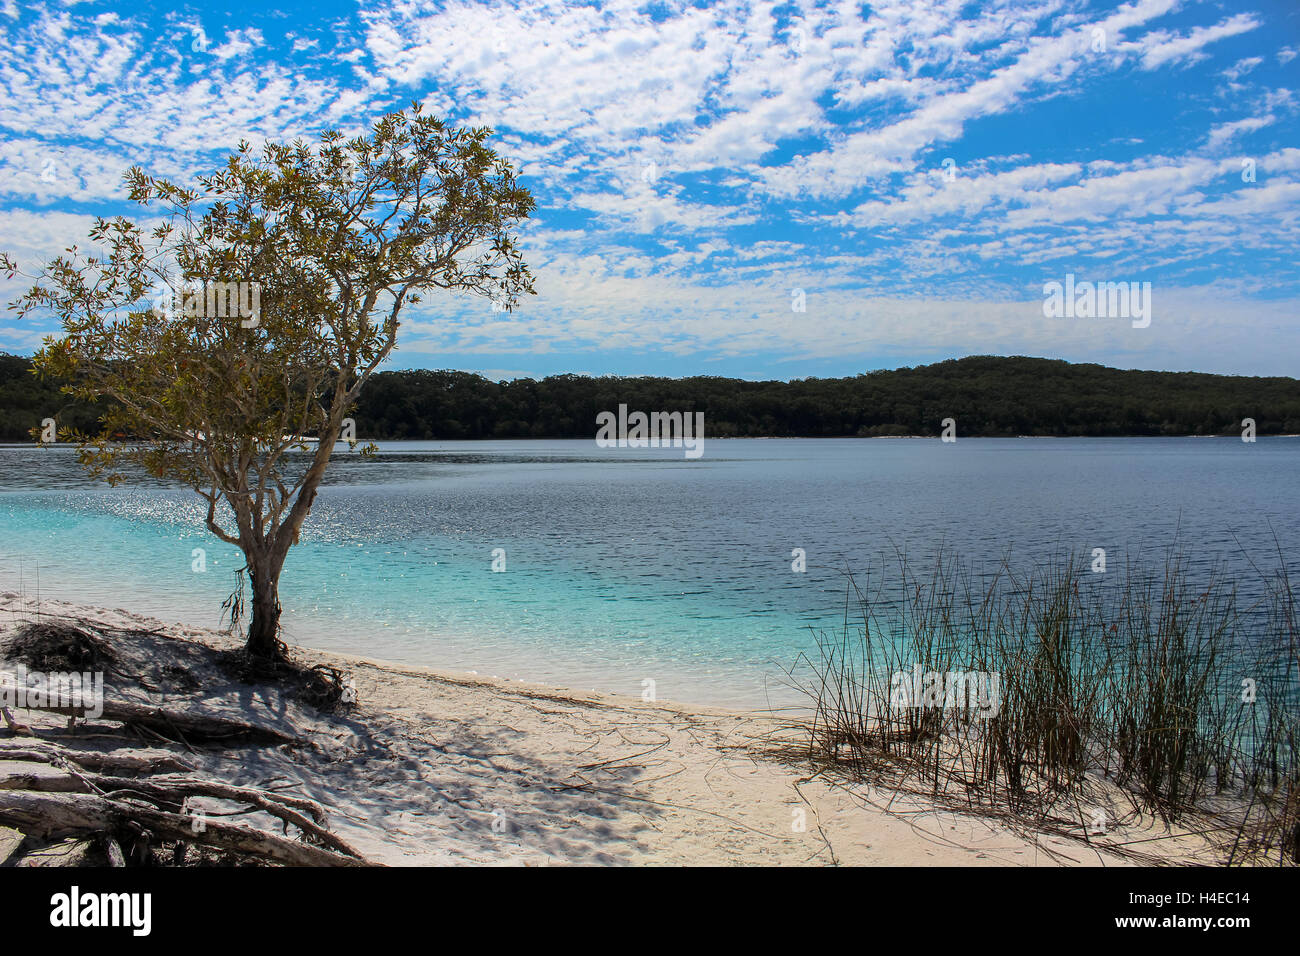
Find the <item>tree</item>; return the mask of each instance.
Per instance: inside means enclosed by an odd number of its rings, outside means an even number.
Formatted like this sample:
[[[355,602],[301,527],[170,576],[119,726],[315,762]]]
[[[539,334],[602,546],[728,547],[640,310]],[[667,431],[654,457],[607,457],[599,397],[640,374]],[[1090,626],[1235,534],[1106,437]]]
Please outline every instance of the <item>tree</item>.
[[[485,144],[492,130],[452,127],[413,106],[384,117],[355,139],[327,130],[316,144],[268,145],[258,154],[243,142],[223,167],[188,189],[133,168],[124,176],[133,202],[162,207],[162,224],[147,232],[126,218],[98,219],[89,235],[98,254],[84,255],[74,246],[33,275],[33,287],[10,306],[21,316],[46,309],[62,322],[63,336],[46,338],[34,361],[39,374],[65,381],[64,391],[80,399],[112,399],[96,435],[63,428],[59,437],[78,443],[81,462],[95,476],[115,484],[133,466],[192,487],[207,503],[205,523],[210,533],[242,550],[252,594],[246,649],[259,658],[280,659],[278,582],[289,548],[296,543],[338,441],[356,442],[347,415],[369,378],[397,346],[400,313],[429,290],[493,297],[494,307],[509,310],[534,289],[512,231],[536,206],[509,163]],[[232,605],[236,622],[243,605],[243,578]],[[0,266],[17,275],[18,265],[5,253]],[[310,434],[320,439],[313,452],[301,439]]]

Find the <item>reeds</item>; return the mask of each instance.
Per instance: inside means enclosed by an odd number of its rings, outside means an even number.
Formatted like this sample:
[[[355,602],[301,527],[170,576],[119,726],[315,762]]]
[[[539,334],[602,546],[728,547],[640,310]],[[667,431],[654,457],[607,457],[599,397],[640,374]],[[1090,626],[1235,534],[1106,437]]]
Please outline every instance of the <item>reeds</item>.
[[[791,673],[813,703],[808,756],[857,780],[887,775],[948,799],[1031,817],[1074,820],[1079,834],[1087,829],[1075,808],[1102,783],[1170,824],[1213,816],[1228,862],[1296,862],[1300,837],[1295,754],[1300,690],[1300,648],[1294,590],[1284,570],[1259,578],[1247,603],[1219,570],[1191,575],[1186,560],[1172,554],[1155,573],[1134,567],[1094,574],[1083,559],[1066,558],[1019,573],[1007,558],[982,576],[941,554],[925,578],[916,577],[906,557],[898,554],[859,582],[849,577],[843,626],[834,633],[816,632],[817,651]],[[984,707],[962,685],[996,689],[996,701]]]

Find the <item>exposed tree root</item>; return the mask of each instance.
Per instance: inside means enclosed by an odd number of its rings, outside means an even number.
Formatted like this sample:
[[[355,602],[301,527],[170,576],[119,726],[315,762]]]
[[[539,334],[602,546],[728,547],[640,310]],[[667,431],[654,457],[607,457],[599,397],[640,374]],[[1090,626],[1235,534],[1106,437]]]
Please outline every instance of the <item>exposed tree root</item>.
[[[38,762],[61,766],[73,765],[81,769],[96,772],[123,773],[154,773],[168,771],[191,771],[193,766],[166,751],[140,750],[127,753],[88,751],[24,740],[20,743],[0,742],[0,760]]]
[[[129,726],[147,729],[170,739],[176,734],[182,735],[184,741],[203,741],[236,740],[252,743],[286,744],[300,742],[298,738],[267,726],[216,716],[195,714],[191,712],[170,710],[120,701],[104,701],[102,717]]]
[[[239,741],[251,743],[285,744],[301,742],[298,738],[271,727],[222,717],[168,709],[123,701],[107,701],[103,701],[101,719],[122,723],[126,726],[150,731],[167,739],[182,743],[193,741]],[[59,714],[74,717],[83,717],[86,708],[35,704],[28,703],[27,709]]]
[[[221,661],[222,669],[232,677],[245,683],[270,682],[288,688],[296,699],[324,713],[335,713],[346,709],[352,702],[346,677],[338,668],[326,665],[306,667],[286,658],[274,658],[252,655],[245,649],[223,653]]]
[[[0,792],[0,821],[11,823],[30,835],[37,834],[44,838],[93,835],[144,830],[155,840],[172,840],[205,845],[284,865],[336,867],[366,864],[360,857],[282,837],[261,830],[204,819],[198,828],[192,816],[158,810],[107,796],[66,793],[41,793],[19,790]]]
[[[24,626],[6,641],[5,656],[34,670],[47,672],[56,671],[80,672],[85,671],[115,671],[116,657],[107,639],[93,633],[90,628],[72,624],[43,621],[37,621]]]
[[[248,805],[264,811],[296,827],[311,840],[344,855],[360,859],[360,855],[345,842],[324,827],[326,816],[324,809],[314,801],[206,780],[189,777],[160,777],[141,779],[96,775],[66,774],[56,776],[19,771],[0,774],[0,791],[23,791],[49,793],[87,793],[100,795],[111,800],[119,797],[135,800],[145,800],[160,807],[170,806],[181,812],[192,797],[207,797]],[[3,812],[4,795],[0,794],[0,816]]]
[[[153,632],[113,632],[118,643],[104,639],[93,627],[76,621],[26,625],[0,645],[0,663],[21,661],[34,670],[111,670],[120,680],[119,692],[101,701],[98,717],[85,719],[85,709],[25,699],[25,710],[72,717],[66,731],[28,717],[33,727],[3,713],[10,738],[0,729],[0,822],[21,831],[21,849],[8,848],[9,865],[239,864],[329,866],[368,865],[360,853],[328,828],[326,809],[314,799],[213,779],[195,768],[206,765],[204,750],[308,745],[290,717],[276,725],[248,719],[235,708],[222,713],[191,693],[171,670],[183,671],[194,683],[196,671],[212,678],[214,665],[236,671],[241,680],[287,686],[290,696],[331,710],[339,704],[345,678],[338,671],[307,668],[287,662],[269,663],[183,641],[161,649]],[[277,821],[281,832],[228,822],[224,818],[250,814]],[[126,696],[165,694],[167,706],[122,699],[121,688],[131,687]],[[105,738],[125,742],[142,737],[153,743],[97,749]],[[102,724],[122,725],[105,733]]]

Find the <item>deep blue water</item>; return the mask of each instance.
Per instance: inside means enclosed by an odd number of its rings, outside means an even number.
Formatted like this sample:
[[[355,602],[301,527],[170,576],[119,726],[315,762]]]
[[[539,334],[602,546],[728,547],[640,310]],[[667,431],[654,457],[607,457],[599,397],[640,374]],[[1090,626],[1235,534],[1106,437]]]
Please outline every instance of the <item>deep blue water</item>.
[[[808,627],[832,627],[843,618],[846,569],[861,574],[898,549],[922,567],[940,547],[978,571],[992,571],[1007,553],[1019,565],[1103,546],[1112,569],[1135,557],[1155,564],[1177,542],[1198,574],[1217,564],[1248,589],[1258,566],[1277,568],[1277,549],[1298,576],[1300,439],[982,439],[964,438],[948,445],[936,440],[708,440],[703,457],[688,461],[680,450],[597,449],[592,441],[384,442],[375,461],[342,451],[281,580],[289,640],[381,658],[633,694],[652,678],[659,697],[748,706],[789,699],[777,684],[784,669],[813,644]],[[138,611],[193,624],[216,625],[242,559],[203,530],[199,500],[188,490],[139,485],[108,489],[83,479],[68,448],[0,447],[0,589]],[[806,550],[807,573],[792,571],[794,548]],[[206,550],[206,572],[193,571],[193,548]],[[505,550],[505,573],[491,571],[496,548]]]

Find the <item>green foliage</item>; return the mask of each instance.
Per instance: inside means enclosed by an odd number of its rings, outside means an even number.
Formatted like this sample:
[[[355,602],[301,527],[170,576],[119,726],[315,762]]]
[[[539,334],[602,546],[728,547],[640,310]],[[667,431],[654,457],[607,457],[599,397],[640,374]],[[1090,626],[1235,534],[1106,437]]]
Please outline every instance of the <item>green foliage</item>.
[[[958,806],[1012,811],[1063,836],[1091,840],[1100,834],[1080,832],[1101,807],[1114,816],[1127,802],[1208,836],[1229,863],[1300,860],[1300,761],[1300,646],[1295,591],[1281,549],[1277,566],[1249,582],[1263,594],[1246,602],[1237,597],[1242,580],[1219,575],[1217,568],[1191,573],[1189,560],[1174,547],[1159,566],[1140,562],[1092,575],[1082,555],[1059,554],[1022,568],[1007,557],[994,570],[985,558],[973,564],[938,554],[932,564],[915,565],[900,551],[868,567],[861,588],[849,577],[843,625],[813,632],[817,644],[788,675],[813,706],[807,751],[820,773],[929,794]],[[933,673],[935,693],[927,699],[905,678]],[[973,694],[955,680],[980,675]]]
[[[362,386],[396,346],[400,312],[431,289],[490,296],[511,308],[533,285],[510,230],[535,206],[509,164],[485,145],[491,130],[455,128],[424,114],[418,106],[380,118],[368,134],[349,140],[330,130],[317,143],[267,144],[259,155],[244,143],[225,165],[190,189],[132,168],[125,177],[131,199],[161,211],[163,223],[149,232],[124,217],[95,220],[89,254],[74,246],[34,274],[31,289],[10,306],[21,318],[35,311],[54,315],[62,324],[63,336],[47,338],[31,364],[47,384],[34,395],[18,395],[21,410],[58,418],[60,437],[80,444],[82,461],[92,473],[112,481],[125,462],[189,484],[210,500],[226,496],[234,508],[241,545],[278,532],[280,518],[299,490],[313,488],[318,474],[281,481],[284,453],[302,433],[320,436],[319,472]],[[77,415],[56,414],[69,400],[50,401],[48,382],[79,403]],[[98,404],[97,428],[83,430],[88,403]],[[31,415],[4,421],[7,430],[26,431]],[[0,265],[13,276],[22,270],[5,254]]]
[[[956,418],[960,436],[1142,436],[1240,434],[1242,418],[1255,418],[1259,434],[1300,433],[1300,382],[1290,378],[1234,377],[1208,374],[1131,371],[1038,358],[981,356],[846,378],[756,382],[716,377],[669,378],[556,376],[500,382],[458,371],[403,371],[375,375],[356,409],[357,433],[373,439],[443,439],[592,437],[597,413],[627,404],[630,410],[704,411],[708,435],[720,437],[852,437],[939,434],[944,417]]]
[[[61,425],[83,432],[94,431],[100,411],[96,405],[73,399],[61,392],[60,383],[36,377],[30,358],[0,353],[0,441],[31,441],[45,418],[53,418]]]
[[[1243,417],[1256,419],[1258,434],[1300,434],[1300,383],[1293,379],[1122,370],[1026,357],[974,357],[841,379],[757,382],[715,377],[686,378],[557,376],[497,383],[468,372],[415,370],[378,373],[370,379],[355,412],[358,435],[379,440],[592,437],[596,413],[625,403],[633,410],[704,410],[709,435],[747,437],[852,437],[938,434],[943,417],[956,417],[960,436],[1083,436],[1238,435]],[[93,417],[92,408],[73,403],[25,374],[26,359],[0,355],[0,439],[21,441],[49,410],[67,405],[81,424]]]
[[[162,218],[148,231],[125,217],[95,220],[86,253],[76,246],[29,274],[11,256],[0,252],[0,271],[31,278],[32,286],[10,306],[20,319],[32,313],[57,318],[63,334],[47,338],[31,362],[37,373],[75,401],[98,405],[97,427],[84,429],[45,393],[38,417],[56,417],[60,439],[77,443],[81,462],[93,476],[117,482],[128,464],[189,485],[209,503],[205,525],[215,536],[244,550],[254,584],[255,623],[279,616],[274,590],[286,552],[296,542],[336,443],[353,435],[344,423],[365,384],[396,347],[402,310],[431,291],[488,296],[507,310],[532,291],[532,278],[511,231],[535,208],[531,193],[518,185],[513,167],[486,145],[491,130],[453,127],[413,107],[383,117],[354,139],[327,130],[317,143],[268,144],[258,153],[244,142],[222,167],[189,188],[133,168],[124,175],[130,198]],[[306,433],[320,439],[305,468],[288,454]],[[4,427],[21,430],[26,421],[5,419]]]
[[[1259,434],[1300,434],[1300,383],[1293,379],[1134,371],[1024,357],[976,357],[839,379],[808,379],[791,382],[753,382],[716,377],[685,378],[556,376],[497,383],[468,372],[415,370],[376,373],[369,381],[355,412],[358,435],[379,440],[592,437],[596,413],[626,403],[631,410],[704,410],[709,435],[748,437],[851,437],[938,434],[943,417],[955,417],[962,436],[1080,436],[1239,435],[1243,417],[1255,418]],[[57,395],[58,390],[27,375],[28,360],[0,354],[0,440],[23,440],[49,409],[69,408],[67,422],[85,427],[94,410]]]

